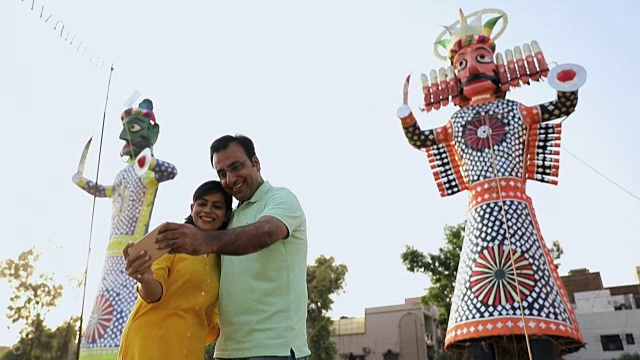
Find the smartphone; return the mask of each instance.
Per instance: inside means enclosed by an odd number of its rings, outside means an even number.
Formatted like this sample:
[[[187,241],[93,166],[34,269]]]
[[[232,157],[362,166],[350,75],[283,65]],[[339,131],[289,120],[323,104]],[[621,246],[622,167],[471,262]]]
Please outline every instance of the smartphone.
[[[157,250],[155,242],[157,236],[158,228],[160,227],[157,227],[134,243],[128,250],[130,255],[144,251],[146,252],[152,262],[156,260],[160,257],[165,254],[169,251],[168,249],[162,250]]]

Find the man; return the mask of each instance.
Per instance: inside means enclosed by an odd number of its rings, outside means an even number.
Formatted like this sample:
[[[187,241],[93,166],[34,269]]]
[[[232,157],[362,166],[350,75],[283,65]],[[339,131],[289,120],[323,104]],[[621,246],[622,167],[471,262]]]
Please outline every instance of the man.
[[[80,359],[90,358],[111,359],[117,358],[121,335],[137,296],[133,290],[136,282],[128,276],[125,270],[125,263],[122,250],[128,242],[136,241],[148,232],[149,223],[160,183],[174,179],[177,175],[177,169],[173,164],[155,157],[152,150],[159,136],[159,125],[154,114],[152,101],[146,98],[135,108],[126,109],[121,115],[122,129],[119,138],[125,142],[119,154],[128,158],[127,166],[120,170],[111,185],[98,184],[84,177],[83,170],[91,140],[85,146],[77,172],[73,175],[72,180],[76,185],[88,193],[103,198],[111,198],[113,206],[111,229],[105,262],[98,292],[91,315],[87,324],[80,350]]]
[[[220,254],[222,258],[219,304],[221,334],[216,344],[215,359],[304,359],[310,354],[306,338],[306,308],[307,304],[306,269],[307,245],[305,215],[295,195],[289,189],[274,187],[263,179],[260,173],[261,166],[251,139],[241,135],[224,135],[211,144],[211,160],[224,188],[239,201],[227,230],[204,232],[185,224],[167,223],[160,226],[157,241],[158,249],[169,249],[173,253],[184,253],[194,255],[213,253]]]

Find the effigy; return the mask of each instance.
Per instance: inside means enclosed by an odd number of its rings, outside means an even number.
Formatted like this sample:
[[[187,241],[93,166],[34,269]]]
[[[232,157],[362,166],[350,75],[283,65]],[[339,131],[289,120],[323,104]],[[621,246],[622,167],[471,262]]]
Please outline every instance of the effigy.
[[[84,166],[91,139],[86,143],[77,172],[72,178],[73,182],[89,194],[103,198],[111,198],[112,202],[111,228],[106,257],[99,287],[80,347],[80,359],[116,359],[123,330],[137,297],[135,289],[136,282],[126,274],[122,250],[127,243],[137,240],[148,232],[149,223],[156,197],[159,184],[172,179],[177,175],[176,167],[172,164],[154,157],[153,149],[159,134],[159,126],[153,111],[153,104],[149,99],[145,99],[135,108],[126,109],[121,115],[122,129],[119,138],[125,142],[120,155],[129,159],[126,167],[117,173],[112,185],[101,185],[87,179],[83,175]]]
[[[445,341],[446,351],[462,352],[470,359],[554,359],[582,348],[584,343],[575,315],[548,248],[544,242],[531,200],[526,191],[526,182],[530,180],[557,185],[562,121],[550,122],[556,119],[565,118],[574,112],[578,98],[578,90],[586,80],[586,72],[580,65],[564,64],[549,68],[539,44],[535,41],[504,51],[504,56],[496,50],[495,41],[507,27],[507,14],[497,9],[484,9],[465,16],[460,9],[460,20],[446,27],[436,40],[434,48],[437,58],[451,62],[449,67],[431,71],[429,77],[422,73],[423,112],[435,111],[451,103],[459,107],[444,126],[422,131],[408,104],[409,76],[404,83],[403,104],[397,111],[407,140],[415,148],[425,151],[441,196],[445,197],[467,190],[469,195],[464,237]],[[539,105],[529,106],[506,98],[507,92],[512,88],[544,79],[557,91],[557,99]],[[496,15],[482,23],[482,15]],[[494,35],[494,30],[499,23],[501,27]]]

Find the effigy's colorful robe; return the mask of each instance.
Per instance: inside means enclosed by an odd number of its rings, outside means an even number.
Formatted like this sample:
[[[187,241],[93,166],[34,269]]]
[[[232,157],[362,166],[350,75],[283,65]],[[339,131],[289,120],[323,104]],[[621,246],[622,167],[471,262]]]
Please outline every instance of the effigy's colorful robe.
[[[573,113],[577,100],[577,92],[558,92],[558,100],[530,107],[508,99],[497,99],[489,102],[467,106],[457,111],[445,126],[423,132],[416,123],[404,127],[405,136],[413,146],[427,152],[441,196],[448,196],[465,190],[469,190],[470,198],[465,226],[465,237],[460,259],[445,343],[445,347],[472,339],[511,335],[524,335],[523,318],[518,297],[520,297],[528,334],[557,337],[570,347],[582,345],[583,339],[565,289],[558,274],[552,258],[543,240],[530,197],[526,193],[526,180],[534,180],[553,184],[557,182],[561,124],[545,122]]]
[[[136,281],[129,277],[125,270],[125,263],[122,250],[127,243],[136,241],[147,233],[159,183],[173,179],[177,174],[177,167],[167,162],[152,157],[148,170],[139,176],[132,161],[116,175],[113,185],[106,186],[98,185],[96,190],[95,182],[83,178],[75,181],[77,185],[90,194],[99,197],[111,198],[113,206],[110,237],[100,285],[81,345],[80,359],[116,359],[120,343],[121,335],[137,297],[135,290]]]

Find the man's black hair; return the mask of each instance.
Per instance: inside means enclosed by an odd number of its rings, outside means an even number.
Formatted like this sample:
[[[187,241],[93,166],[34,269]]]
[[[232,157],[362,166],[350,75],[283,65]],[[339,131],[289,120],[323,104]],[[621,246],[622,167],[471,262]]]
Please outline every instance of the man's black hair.
[[[243,149],[249,159],[252,160],[256,154],[254,145],[252,140],[248,137],[240,134],[236,134],[235,136],[231,135],[225,135],[213,141],[210,147],[210,160],[213,165],[213,155],[218,152],[222,151],[228,148],[229,145],[233,143],[238,143]]]

